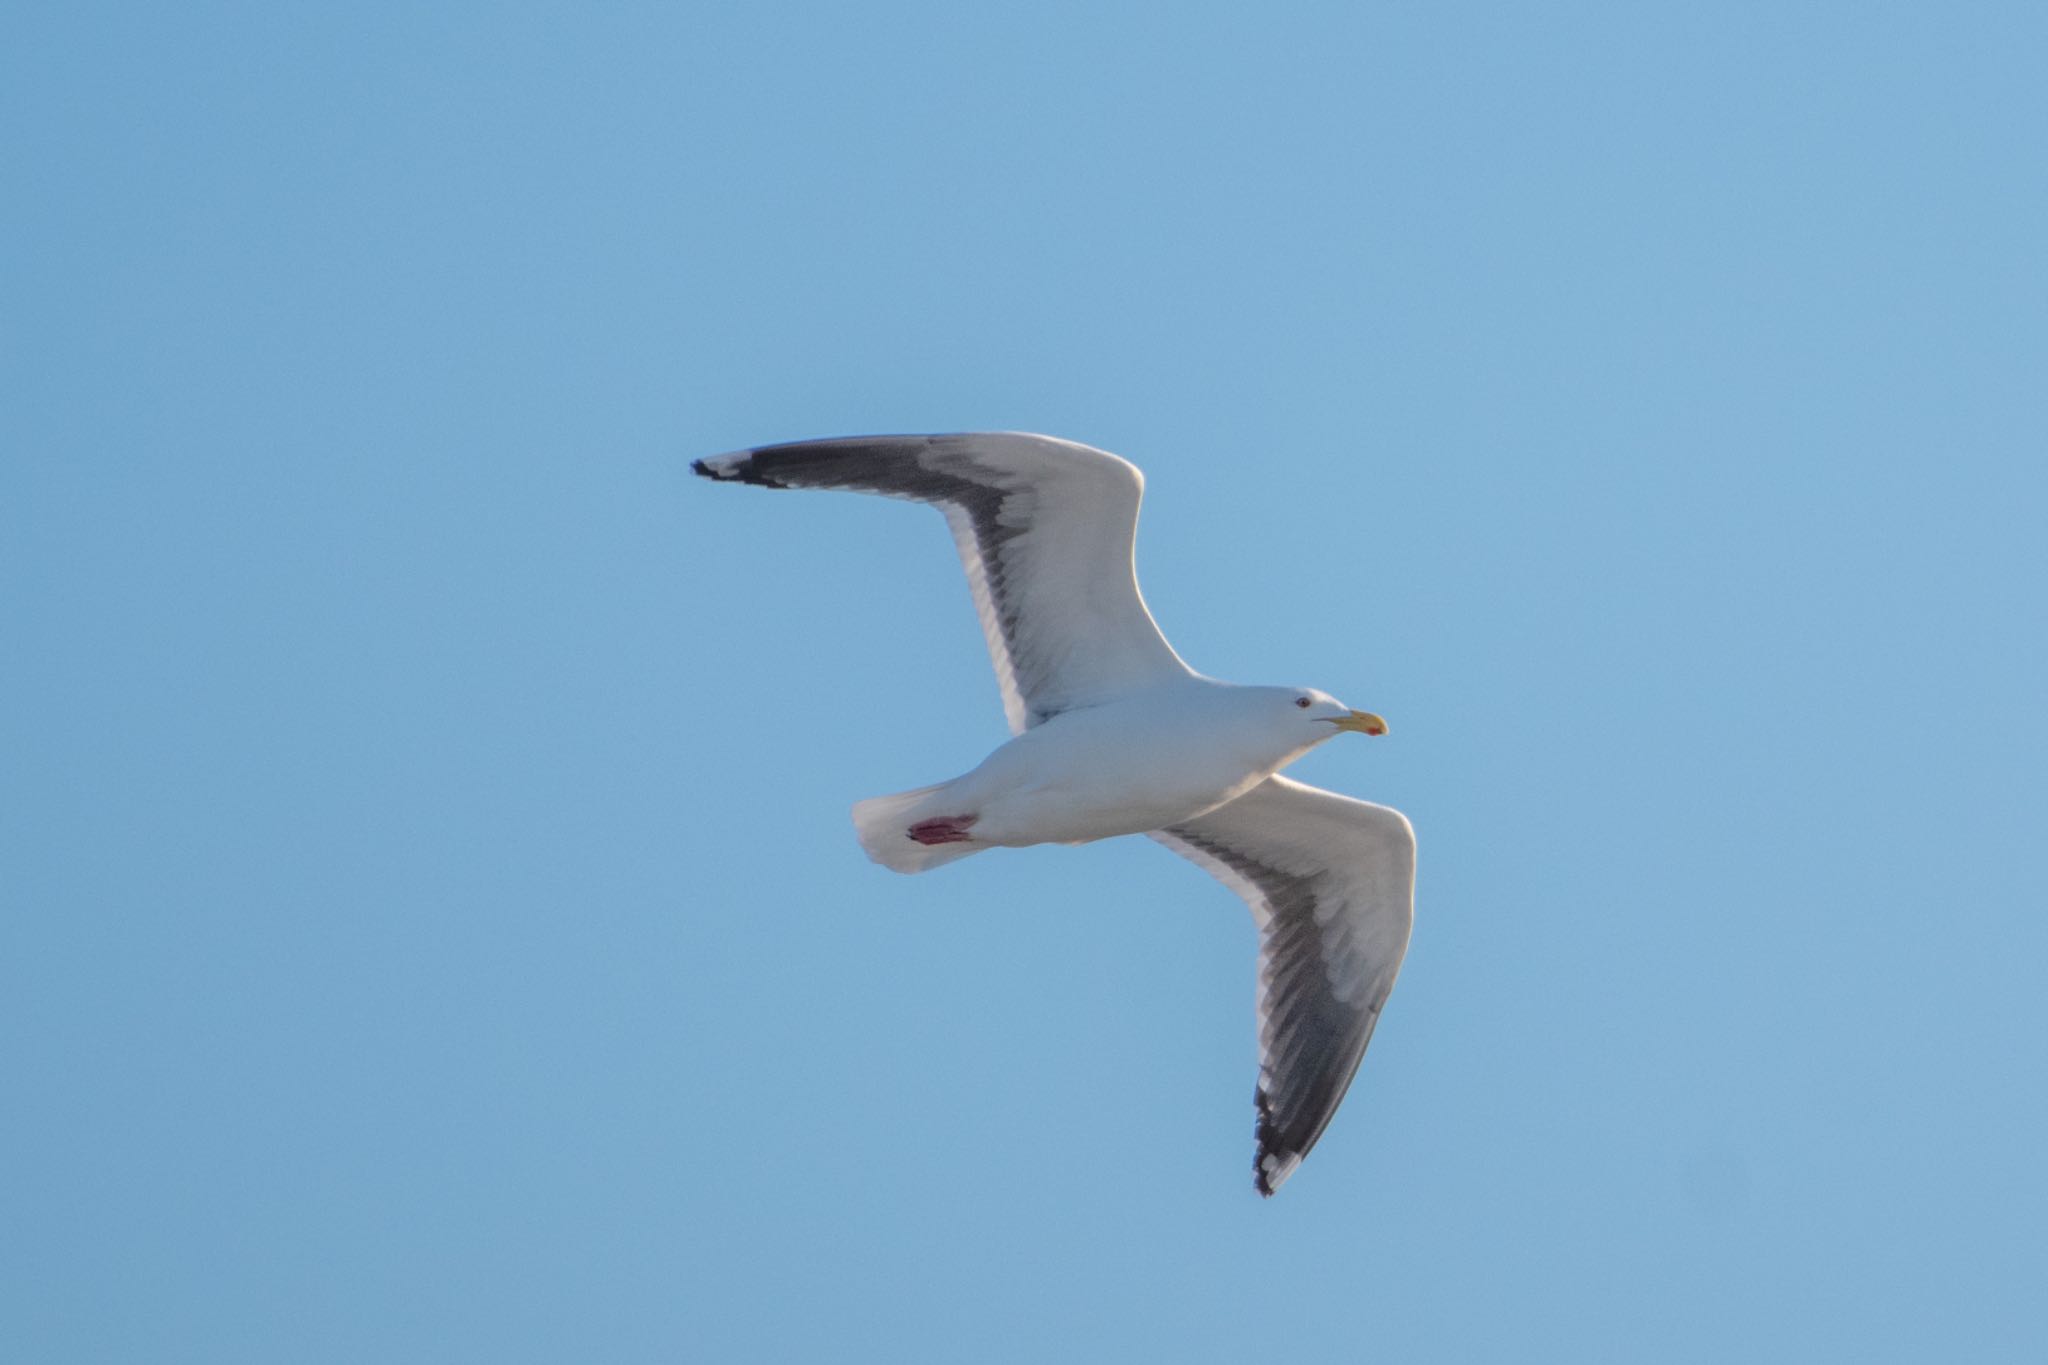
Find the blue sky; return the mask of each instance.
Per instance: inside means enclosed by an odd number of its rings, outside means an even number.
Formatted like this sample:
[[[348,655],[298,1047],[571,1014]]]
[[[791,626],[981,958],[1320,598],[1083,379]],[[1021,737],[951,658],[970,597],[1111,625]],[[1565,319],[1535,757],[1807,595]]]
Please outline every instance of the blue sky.
[[[0,366],[0,1076],[0,1356],[30,1361],[707,1361],[2028,1359],[2044,1351],[2043,998],[2048,233],[2042,11],[2034,5],[869,5],[27,7],[0,56]],[[807,435],[979,428],[1041,429],[1124,453],[1150,475],[1139,568],[1168,637],[1215,677],[1319,686],[1390,718],[1388,739],[1328,746],[1296,775],[1407,810],[1422,842],[1417,929],[1405,972],[1347,1106],[1279,1199],[1251,1193],[1252,927],[1226,891],[1145,841],[988,855],[906,879],[862,859],[846,806],[971,767],[1005,731],[964,588],[936,516],[883,501],[717,489],[688,478],[689,457]]]

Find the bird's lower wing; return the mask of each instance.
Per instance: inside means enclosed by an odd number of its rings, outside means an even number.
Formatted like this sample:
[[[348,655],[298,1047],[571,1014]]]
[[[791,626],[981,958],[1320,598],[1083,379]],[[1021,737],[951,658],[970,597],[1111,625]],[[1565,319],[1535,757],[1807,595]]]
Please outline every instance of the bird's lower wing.
[[[1140,596],[1134,570],[1134,537],[1144,480],[1136,468],[1115,456],[1072,442],[1018,433],[973,433],[958,435],[857,437],[762,447],[695,462],[695,472],[710,478],[780,488],[827,488],[874,493],[930,503],[945,513],[969,581],[1014,733],[1066,710],[1100,702],[1187,676],[1189,671],[1161,634]]]
[[[1261,933],[1257,999],[1260,1045],[1254,1178],[1260,1194],[1269,1195],[1288,1177],[1325,1130],[1353,1078],[1401,965],[1412,926],[1415,847],[1412,829],[1398,812],[1275,776],[1217,811],[1151,835],[1236,890],[1251,908]]]

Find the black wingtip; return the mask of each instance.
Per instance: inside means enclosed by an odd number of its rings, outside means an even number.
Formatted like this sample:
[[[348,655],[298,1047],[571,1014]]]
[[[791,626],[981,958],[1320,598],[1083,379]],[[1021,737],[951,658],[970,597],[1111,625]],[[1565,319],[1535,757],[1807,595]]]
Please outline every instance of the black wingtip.
[[[1269,1179],[1268,1159],[1271,1154],[1275,1134],[1263,1084],[1255,1092],[1255,1107],[1256,1119],[1253,1169],[1255,1189],[1262,1198],[1272,1198],[1274,1187]]]
[[[697,475],[721,482],[734,482],[772,488],[786,487],[784,483],[763,473],[758,450],[749,449],[730,454],[692,461],[691,468]]]
[[[1265,1090],[1262,1085],[1255,1093],[1255,1107],[1257,1118],[1255,1134],[1254,1177],[1255,1188],[1261,1197],[1270,1199],[1299,1163],[1299,1155],[1285,1149],[1273,1117]]]
[[[745,481],[747,464],[743,463],[718,466],[705,459],[692,460],[691,468],[697,475],[717,481]]]

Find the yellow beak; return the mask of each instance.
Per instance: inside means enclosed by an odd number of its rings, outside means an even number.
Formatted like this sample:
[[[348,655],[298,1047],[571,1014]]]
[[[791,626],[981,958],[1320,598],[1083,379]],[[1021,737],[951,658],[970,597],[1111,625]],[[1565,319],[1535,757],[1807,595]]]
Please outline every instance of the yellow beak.
[[[1369,735],[1377,736],[1386,734],[1388,730],[1386,722],[1376,714],[1354,710],[1342,717],[1332,718],[1331,722],[1341,731],[1355,731]]]

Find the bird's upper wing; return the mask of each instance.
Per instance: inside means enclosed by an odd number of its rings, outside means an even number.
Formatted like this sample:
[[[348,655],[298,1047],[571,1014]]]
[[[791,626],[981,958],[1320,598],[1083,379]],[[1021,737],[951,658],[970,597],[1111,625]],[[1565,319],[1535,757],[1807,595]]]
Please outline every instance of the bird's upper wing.
[[[1253,911],[1261,936],[1257,999],[1261,1062],[1255,1099],[1257,1114],[1255,1181],[1261,1195],[1274,1193],[1324,1131],[1349,1086],[1399,971],[1411,931],[1415,854],[1413,830],[1398,812],[1274,776],[1232,803],[1151,836],[1201,866],[1243,897]]]
[[[1140,595],[1134,572],[1134,535],[1144,480],[1136,468],[1118,457],[1076,443],[1018,432],[860,437],[760,447],[693,463],[703,476],[779,488],[831,488],[875,493],[932,503],[945,514],[962,559],[995,667],[1011,729],[1016,734],[1066,709],[1115,698],[1190,673],[1155,625]]]

